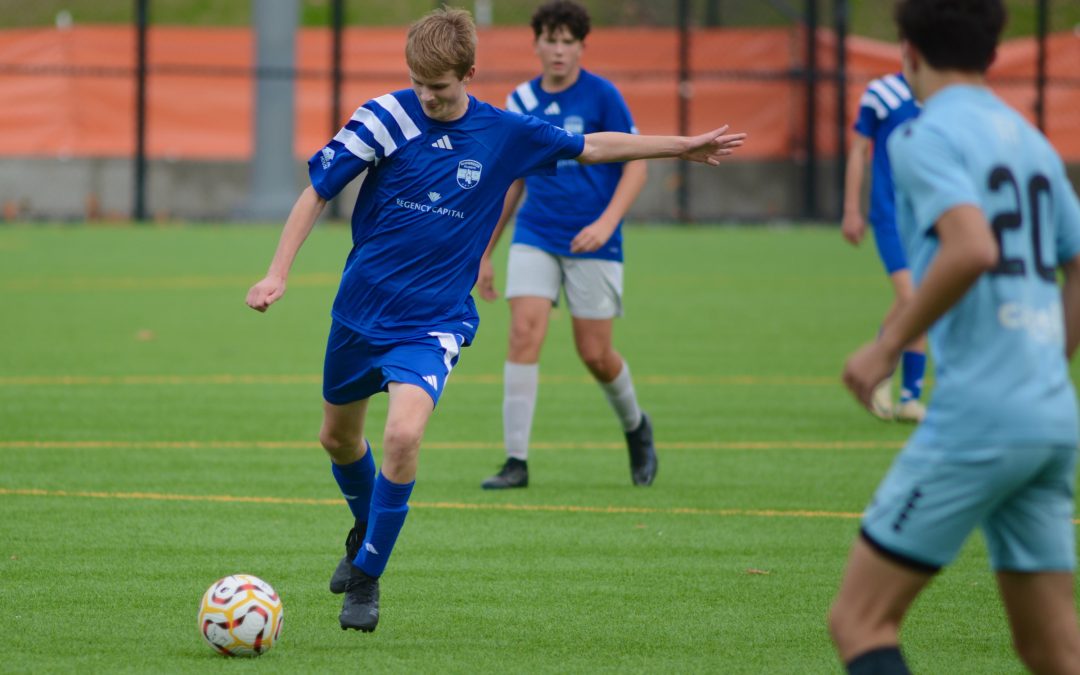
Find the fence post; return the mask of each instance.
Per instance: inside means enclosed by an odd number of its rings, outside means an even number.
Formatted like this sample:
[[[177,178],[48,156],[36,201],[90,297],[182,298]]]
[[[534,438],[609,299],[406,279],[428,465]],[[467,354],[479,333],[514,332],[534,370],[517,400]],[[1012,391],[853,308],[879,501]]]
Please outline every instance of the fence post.
[[[1036,81],[1035,115],[1037,126],[1041,132],[1046,133],[1045,118],[1045,101],[1047,78],[1046,60],[1047,52],[1046,48],[1048,27],[1049,0],[1039,0],[1037,8],[1037,58]]]
[[[256,69],[253,147],[250,193],[240,215],[246,219],[278,221],[286,217],[296,197],[296,161],[294,156],[295,47],[299,10],[299,0],[251,0],[256,41]]]
[[[804,191],[804,202],[803,217],[812,220],[818,216],[817,197],[816,99],[817,77],[817,57],[816,50],[818,21],[817,0],[806,0],[804,22],[806,37],[805,91],[806,121]]]
[[[689,108],[692,95],[692,87],[690,69],[690,0],[678,0],[678,86],[677,94],[678,118],[678,134],[684,136],[689,135],[690,128],[689,117]],[[677,163],[678,179],[676,212],[678,221],[686,222],[690,221],[689,204],[689,173],[690,167],[687,162],[681,161]]]
[[[846,70],[847,62],[846,46],[848,23],[848,0],[835,0],[834,4],[836,49],[836,101],[837,111],[836,178],[837,192],[836,215],[842,215],[845,183],[845,169],[847,150],[846,140],[847,128],[847,74]]]
[[[137,222],[146,221],[146,96],[147,62],[148,0],[135,0],[136,26],[136,66],[135,71],[136,87],[135,126],[134,181],[134,200],[132,214],[132,219]]]
[[[331,52],[331,116],[329,137],[334,137],[342,125],[342,90],[343,80],[342,57],[344,20],[344,0],[333,0],[331,16],[331,31],[332,35]],[[329,217],[333,219],[339,219],[341,215],[340,200],[334,198],[329,204]]]

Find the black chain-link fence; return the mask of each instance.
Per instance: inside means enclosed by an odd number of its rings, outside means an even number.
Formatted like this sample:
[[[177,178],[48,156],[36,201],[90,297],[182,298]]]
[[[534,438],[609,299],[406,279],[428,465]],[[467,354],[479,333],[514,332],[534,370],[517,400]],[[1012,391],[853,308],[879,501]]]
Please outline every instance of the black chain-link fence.
[[[281,144],[291,166],[289,191],[305,181],[303,161],[364,99],[409,85],[401,51],[406,25],[437,5],[430,0],[304,0],[296,3],[295,58],[283,65],[257,62],[256,7],[267,0],[209,0],[193,11],[188,3],[157,0],[100,3],[90,4],[49,0],[30,3],[0,0],[7,28],[0,28],[0,93],[7,103],[0,112],[0,215],[5,219],[185,218],[226,220],[251,214],[253,171],[262,143]],[[889,2],[874,0],[583,0],[595,23],[582,64],[611,79],[623,91],[643,133],[694,133],[726,121],[753,134],[743,154],[717,169],[658,162],[632,216],[639,219],[700,220],[832,219],[839,211],[845,141],[861,87],[899,62]],[[1071,57],[1079,40],[1080,6],[1055,0],[1017,2],[1008,34],[1028,42],[1004,47],[1006,67],[991,79],[1022,112],[1074,145],[1075,123],[1053,97],[1080,100],[1080,76]],[[470,0],[482,27],[476,95],[498,105],[518,82],[538,73],[527,22],[538,3],[533,0]],[[284,81],[294,86],[289,138],[258,136],[258,84]],[[58,188],[45,195],[39,188],[44,178]]]

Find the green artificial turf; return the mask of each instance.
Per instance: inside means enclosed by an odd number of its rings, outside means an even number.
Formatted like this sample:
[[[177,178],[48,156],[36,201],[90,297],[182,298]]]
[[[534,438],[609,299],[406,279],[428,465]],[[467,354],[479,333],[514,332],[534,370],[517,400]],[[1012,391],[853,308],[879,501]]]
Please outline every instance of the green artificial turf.
[[[0,227],[0,664],[3,672],[514,672],[839,673],[824,622],[864,505],[911,428],[877,422],[857,407],[838,382],[844,356],[874,333],[891,297],[872,248],[854,251],[830,228],[628,228],[625,315],[616,325],[616,346],[631,364],[640,399],[655,421],[661,469],[653,487],[631,487],[621,429],[574,353],[566,309],[555,310],[544,352],[527,491],[483,492],[478,484],[501,463],[501,376],[508,314],[505,303],[481,304],[482,324],[476,344],[464,351],[425,439],[411,512],[382,584],[382,621],[374,634],[344,633],[336,622],[341,600],[325,588],[351,520],[315,439],[321,417],[319,380],[331,304],[349,241],[346,227],[318,227],[301,253],[284,299],[263,316],[244,307],[244,295],[267,267],[279,227]],[[915,605],[903,635],[908,662],[919,673],[1021,672],[978,537]],[[285,621],[280,645],[254,662],[221,658],[200,641],[195,620],[201,594],[213,580],[231,573],[254,573],[274,585],[284,601]],[[371,405],[367,428],[379,455],[385,396]]]

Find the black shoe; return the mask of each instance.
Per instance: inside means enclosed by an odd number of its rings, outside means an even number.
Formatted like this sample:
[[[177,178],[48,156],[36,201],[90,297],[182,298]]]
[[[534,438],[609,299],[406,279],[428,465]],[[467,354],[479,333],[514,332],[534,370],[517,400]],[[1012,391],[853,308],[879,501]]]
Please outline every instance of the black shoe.
[[[523,488],[528,486],[528,470],[526,461],[509,457],[498,473],[482,482],[482,489],[494,489]]]
[[[346,584],[343,606],[339,619],[342,630],[353,629],[365,632],[372,632],[376,629],[379,618],[379,579],[369,576],[360,569],[350,564],[350,576]]]
[[[642,412],[642,418],[638,428],[625,434],[629,451],[632,479],[635,486],[648,486],[653,483],[657,470],[658,463],[653,440],[653,431],[650,419]]]
[[[366,534],[366,523],[357,522],[349,532],[345,542],[345,554],[338,564],[331,578],[329,585],[330,591],[335,594],[344,593],[351,574],[352,563],[359,551],[360,546]]]

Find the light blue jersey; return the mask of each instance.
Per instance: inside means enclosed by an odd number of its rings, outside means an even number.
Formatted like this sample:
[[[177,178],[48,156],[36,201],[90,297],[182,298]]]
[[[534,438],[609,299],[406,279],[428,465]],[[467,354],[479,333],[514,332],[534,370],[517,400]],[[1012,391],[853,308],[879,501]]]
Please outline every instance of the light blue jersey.
[[[1077,403],[1064,352],[1064,330],[1061,293],[1056,281],[1056,268],[1080,253],[1080,204],[1067,178],[1061,160],[1044,137],[984,86],[950,86],[928,99],[919,118],[902,125],[887,141],[897,193],[898,223],[917,285],[921,281],[939,249],[934,225],[948,209],[973,204],[984,213],[1001,247],[998,267],[984,275],[929,331],[931,350],[936,360],[936,387],[926,418],[908,445],[956,451],[987,447],[1076,446],[1078,441]]]
[[[517,216],[513,242],[536,247],[556,255],[593,258],[619,261],[623,260],[621,222],[607,243],[594,252],[571,254],[570,243],[580,230],[594,222],[607,208],[622,174],[622,163],[583,165],[575,161],[560,161],[556,175],[537,175],[526,178],[527,197]],[[567,89],[556,93],[548,93],[542,89],[540,76],[518,86],[507,98],[507,110],[534,116],[576,134],[607,132],[638,133],[629,111],[621,95],[611,82],[581,69],[578,80]]]

